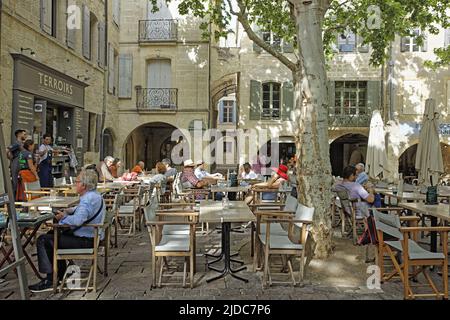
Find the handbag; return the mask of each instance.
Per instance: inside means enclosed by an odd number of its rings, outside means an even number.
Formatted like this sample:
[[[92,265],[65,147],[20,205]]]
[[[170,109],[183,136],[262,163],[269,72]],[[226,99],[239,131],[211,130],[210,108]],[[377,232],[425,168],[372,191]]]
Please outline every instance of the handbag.
[[[101,202],[101,205],[99,209],[94,216],[93,216],[87,220],[82,224],[72,229],[73,228],[65,229],[58,229],[62,232],[59,234],[65,235],[74,236],[74,232],[78,230],[86,224],[90,223],[92,221],[99,215],[103,208],[103,199]],[[75,210],[73,214],[74,214],[76,210]]]

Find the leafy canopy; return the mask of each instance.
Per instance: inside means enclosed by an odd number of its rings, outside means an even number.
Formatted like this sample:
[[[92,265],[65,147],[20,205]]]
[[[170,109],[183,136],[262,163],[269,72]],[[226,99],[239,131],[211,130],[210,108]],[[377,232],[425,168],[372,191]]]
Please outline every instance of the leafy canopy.
[[[388,57],[389,47],[396,35],[403,36],[414,36],[414,29],[422,30],[416,41],[421,45],[426,34],[439,34],[439,27],[449,28],[450,0],[314,0],[321,3],[324,15],[322,20],[324,51],[325,56],[329,59],[335,54],[335,43],[338,35],[346,34],[350,31],[356,34],[363,39],[362,45],[370,45],[372,49],[370,63],[375,66],[383,64]],[[227,36],[232,30],[228,29],[232,15],[236,15],[240,24],[247,24],[250,28],[247,32],[253,33],[253,41],[271,54],[275,54],[274,50],[265,47],[264,42],[256,30],[264,30],[271,31],[285,41],[292,43],[297,47],[295,20],[292,2],[295,0],[178,0],[178,9],[181,15],[191,15],[202,19],[201,27],[204,37],[212,36],[216,39]],[[425,65],[432,68],[444,66],[450,62],[450,47],[434,49],[437,59],[433,61],[427,61]],[[154,10],[157,10],[157,0],[149,0],[153,5]],[[215,26],[213,30],[211,35],[209,25]],[[276,57],[280,58],[282,54],[278,53]],[[167,4],[174,0],[166,0]]]

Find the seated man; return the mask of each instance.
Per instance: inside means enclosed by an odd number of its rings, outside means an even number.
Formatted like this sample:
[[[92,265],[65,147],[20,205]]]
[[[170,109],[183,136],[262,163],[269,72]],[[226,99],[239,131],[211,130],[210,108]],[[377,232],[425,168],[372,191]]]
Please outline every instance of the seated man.
[[[145,163],[143,161],[139,161],[137,165],[130,171],[133,172],[139,175],[143,174],[144,173]]]
[[[356,182],[356,168],[353,166],[347,166],[343,172],[343,181],[334,186],[334,191],[347,191],[348,195],[350,199],[360,199],[365,201],[356,203],[356,217],[360,218],[368,215],[368,209],[367,211],[368,204],[373,204],[375,200],[374,191],[372,187],[367,191],[360,184]]]
[[[205,178],[209,179],[210,178],[222,178],[222,174],[218,173],[211,174],[205,170],[204,163],[202,160],[198,160],[196,164],[196,168],[194,172],[196,177],[201,180],[202,180]]]
[[[166,167],[166,170],[165,175],[167,179],[167,182],[172,182],[174,179],[177,173],[177,169],[172,167],[171,166],[171,160],[167,158],[166,158],[161,161]]]
[[[181,176],[181,181],[183,188],[201,188],[208,185],[208,183],[206,180],[202,180],[200,179],[195,175],[194,168],[195,165],[191,159],[189,159],[184,161],[184,167]]]
[[[247,162],[246,161],[240,170],[239,179],[243,179],[247,180],[256,179],[258,178],[258,175],[251,169],[251,165]],[[247,186],[250,184],[246,181],[241,181],[240,185],[243,186]]]
[[[360,185],[364,185],[368,182],[369,178],[368,176],[365,172],[365,167],[363,163],[359,163],[355,166],[356,170],[356,182],[360,184]]]
[[[72,227],[72,233],[63,232],[59,235],[58,248],[65,249],[94,248],[94,227],[79,227],[85,224],[100,224],[103,220],[105,213],[105,205],[102,196],[96,191],[98,178],[94,170],[82,170],[76,180],[76,189],[80,196],[80,201],[78,206],[74,208],[70,208],[63,211],[58,211],[54,218],[60,223],[58,224],[76,226],[78,227]],[[53,245],[54,236],[52,232],[39,236],[37,243],[37,252],[39,271],[47,275],[46,279],[28,288],[33,292],[40,292],[52,290],[53,282]],[[58,263],[58,281],[62,280],[66,270],[66,262],[61,260]],[[100,238],[103,238],[103,233]]]
[[[111,166],[112,168],[115,159],[113,157],[109,156],[105,157],[104,161],[100,166],[101,175],[100,180],[103,181],[113,181],[114,179],[114,177],[111,171]]]

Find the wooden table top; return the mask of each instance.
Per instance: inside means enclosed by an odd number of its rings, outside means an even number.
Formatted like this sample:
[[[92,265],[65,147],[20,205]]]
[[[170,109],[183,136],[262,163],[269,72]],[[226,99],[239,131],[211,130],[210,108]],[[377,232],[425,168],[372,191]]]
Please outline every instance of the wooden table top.
[[[420,214],[432,216],[448,221],[450,221],[450,217],[449,206],[448,204],[439,203],[438,205],[426,205],[422,202],[406,203],[402,202],[397,205],[399,206],[412,211]]]
[[[230,207],[227,209],[223,209],[221,201],[204,200],[200,202],[199,222],[221,223],[224,222],[240,222],[257,221],[254,215],[244,201],[229,201]]]
[[[26,202],[25,201],[22,205],[26,207],[41,207],[64,208],[68,208],[73,206],[79,203],[79,197],[64,197],[58,196],[54,198],[48,197],[43,197],[39,198]]]
[[[215,192],[213,193],[220,192],[245,192],[249,190],[250,186],[236,186],[232,187],[220,186],[211,186],[211,192]]]
[[[420,201],[425,201],[426,199],[426,194],[422,193],[414,192],[406,192],[394,194],[391,190],[388,191],[383,191],[379,193],[383,194],[383,195],[399,199],[401,201],[405,201],[403,200],[409,201],[413,200]],[[445,199],[449,197],[450,195],[446,195],[438,194],[438,198],[441,199]]]

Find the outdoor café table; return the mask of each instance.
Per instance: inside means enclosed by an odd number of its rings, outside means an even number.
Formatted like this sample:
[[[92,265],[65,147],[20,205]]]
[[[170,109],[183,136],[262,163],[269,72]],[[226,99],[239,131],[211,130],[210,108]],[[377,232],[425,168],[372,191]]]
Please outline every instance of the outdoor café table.
[[[394,198],[398,200],[398,202],[424,202],[426,199],[426,195],[422,193],[414,192],[406,192],[398,193],[394,194],[393,191],[384,191],[380,192],[380,193],[390,198],[388,199]],[[438,196],[438,200],[446,199],[447,197],[439,195]],[[390,201],[389,199],[389,203],[390,205]]]
[[[43,197],[32,200],[27,202],[23,202],[22,206],[27,207],[48,207],[61,209],[73,207],[79,203],[79,197],[64,197],[58,196],[53,198],[48,196],[44,197]]]
[[[222,223],[222,245],[220,258],[224,257],[224,266],[222,270],[217,269],[209,265],[208,268],[221,273],[219,275],[206,280],[209,282],[222,278],[229,274],[235,278],[248,283],[248,280],[237,275],[235,273],[246,269],[245,265],[235,270],[231,268],[231,260],[230,248],[231,250],[230,237],[231,223],[239,223],[251,221],[256,221],[255,217],[244,201],[229,201],[229,209],[224,209],[221,202],[217,201],[205,200],[200,202],[199,222],[218,223]]]
[[[48,213],[40,215],[34,217],[18,219],[17,224],[20,230],[20,238],[24,238],[26,241],[22,244],[23,252],[25,257],[29,263],[33,271],[38,278],[42,280],[46,278],[41,276],[28,253],[27,254],[26,248],[29,244],[43,223],[49,220],[52,220],[54,216],[53,213]],[[8,251],[4,252],[4,256],[0,263],[0,269],[6,261],[13,262],[13,260],[9,258],[13,252],[13,246]],[[31,229],[31,233],[27,232]]]
[[[445,221],[450,221],[449,205],[447,204],[440,203],[436,205],[427,205],[423,202],[402,202],[398,204],[401,207],[421,215],[425,215],[430,217],[431,225],[433,227],[437,226],[437,220],[441,219]],[[431,232],[431,244],[430,242],[432,252],[437,252],[437,232]]]

